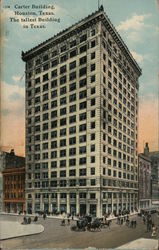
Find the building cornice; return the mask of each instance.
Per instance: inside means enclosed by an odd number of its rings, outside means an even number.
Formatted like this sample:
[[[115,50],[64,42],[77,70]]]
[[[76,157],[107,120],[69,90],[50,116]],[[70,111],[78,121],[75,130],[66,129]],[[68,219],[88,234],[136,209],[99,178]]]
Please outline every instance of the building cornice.
[[[22,51],[22,60],[26,62],[36,56],[36,55],[41,53],[47,50],[53,46],[65,40],[69,37],[75,34],[76,34],[80,33],[78,32],[84,29],[91,24],[93,25],[94,24],[98,21],[102,21],[104,23],[111,34],[114,40],[115,40],[119,47],[128,59],[133,66],[139,77],[141,75],[142,71],[141,69],[131,54],[128,48],[107,16],[104,12],[104,8],[100,8],[99,10],[95,12],[83,19],[66,29],[58,33],[49,39],[38,45],[30,50],[29,50],[25,52]]]

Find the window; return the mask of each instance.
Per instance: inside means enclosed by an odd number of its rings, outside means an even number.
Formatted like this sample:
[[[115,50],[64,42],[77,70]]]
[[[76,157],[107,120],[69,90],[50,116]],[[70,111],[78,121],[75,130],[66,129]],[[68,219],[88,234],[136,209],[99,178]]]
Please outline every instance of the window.
[[[91,54],[91,60],[95,59],[95,52],[94,52],[92,53]]]
[[[79,150],[79,154],[83,154],[86,153],[86,146],[82,146],[84,147],[80,147]]]
[[[86,163],[86,157],[82,158],[80,158],[79,161],[79,165],[87,164]]]
[[[63,45],[61,48],[61,52],[67,51],[66,50],[66,45]]]
[[[74,47],[75,45],[76,47],[76,40],[74,40],[70,42],[70,48]]]
[[[91,145],[91,152],[95,152],[95,145],[93,145],[95,144]]]
[[[79,136],[79,142],[81,143],[86,142],[86,135],[81,135],[83,136]]]
[[[60,147],[66,146],[66,139],[62,139],[64,140],[60,140]]]
[[[69,69],[71,70],[75,68],[76,68],[76,61],[74,61],[69,64]]]
[[[65,129],[61,129],[60,132],[60,136],[65,136],[66,134],[66,129],[64,128]]]
[[[69,151],[69,156],[76,155],[76,148],[70,148]]]
[[[79,186],[86,186],[86,179],[79,179]]]
[[[69,107],[69,112],[72,113],[76,111],[76,105],[73,105]]]
[[[95,163],[95,156],[91,156],[91,163]]]
[[[96,45],[96,43],[94,39],[92,42],[91,40],[91,48],[95,47]]]
[[[75,71],[71,73],[70,72],[69,79],[70,81],[76,79],[76,71]]]
[[[86,124],[83,124],[79,126],[79,130],[80,132],[85,131],[86,131]]]
[[[60,100],[60,105],[62,105],[66,104],[66,97],[62,98]]]
[[[69,97],[69,101],[72,102],[76,101],[76,94],[71,95]]]
[[[87,67],[83,67],[85,68],[81,68],[79,71],[79,75],[80,77],[86,74],[87,72]]]
[[[51,134],[51,138],[56,138],[57,136],[57,131],[52,131]]]
[[[61,116],[66,114],[66,108],[62,108],[61,110],[60,108],[60,114]]]
[[[86,108],[87,106],[87,102],[83,102],[79,104],[79,109],[81,110]]]
[[[95,64],[91,64],[91,71],[94,71],[96,67],[96,65]]]
[[[79,120],[81,121],[86,119],[86,113],[81,113],[83,114],[79,114]]]
[[[79,176],[86,176],[86,169],[80,169],[79,172]]]
[[[66,125],[66,118],[62,118],[61,120],[60,118],[60,126],[62,126]]]
[[[64,170],[60,171],[60,177],[66,177],[66,172],[67,171]]]
[[[60,61],[61,63],[66,61],[67,59],[67,55],[63,55],[62,57],[61,55]]]
[[[73,170],[69,170],[69,176],[76,176],[76,170],[74,168]]]
[[[92,74],[91,79],[91,83],[95,82],[96,79],[94,74],[93,76]]]
[[[56,77],[57,75],[57,69],[56,69],[52,71],[51,74],[52,77]]]
[[[83,56],[85,57],[81,57],[79,60],[79,64],[81,65],[86,63],[87,61],[87,56]]]
[[[66,76],[64,76],[60,78],[60,85],[62,85],[66,83],[66,78],[67,80]]]
[[[95,168],[91,168],[91,175],[95,175]]]
[[[95,186],[96,184],[96,180],[95,179],[91,179],[91,186]]]
[[[81,43],[87,40],[87,34],[85,34],[81,36],[80,39],[80,43]]]
[[[80,48],[80,54],[86,51],[87,50],[87,46],[85,45],[81,47]]]
[[[95,99],[91,99],[90,103],[91,101],[91,106],[94,106],[95,104]]]
[[[75,115],[70,117],[69,118],[69,122],[70,124],[76,122],[76,116]]]
[[[70,127],[69,130],[69,134],[73,134],[76,133],[76,126],[72,126],[74,127]]]
[[[75,50],[71,51],[70,54],[70,58],[72,58],[72,57],[76,56],[77,52],[76,48]]]
[[[76,83],[75,82],[69,85],[69,91],[77,90],[76,89]]]
[[[95,110],[92,110],[91,113],[91,118],[95,117]]]
[[[95,129],[95,122],[91,122],[91,129]]]
[[[51,108],[53,108],[57,107],[57,100],[53,101],[51,103]],[[47,105],[48,105],[48,104],[47,103]]]
[[[91,140],[95,140],[95,133],[94,133],[92,134],[91,135]]]
[[[51,168],[56,168],[57,166],[57,162],[56,161],[52,161],[51,164]]]
[[[54,171],[52,172],[51,173],[51,178],[56,178],[57,177],[57,173],[58,172]]]
[[[65,65],[61,67],[60,68],[60,74],[62,74],[66,72],[66,65]]]
[[[90,193],[90,199],[96,199],[96,193]]]
[[[60,157],[65,157],[66,155],[66,150],[60,150]]]
[[[60,95],[66,94],[67,90],[66,92],[66,87],[62,87],[61,89],[60,87]]]
[[[66,160],[60,160],[60,167],[66,167]]]
[[[76,159],[69,159],[69,166],[75,166],[76,164]]]
[[[51,98],[53,98],[57,97],[57,90],[55,90],[51,92]]]
[[[91,95],[95,94],[96,91],[94,86],[92,89],[91,87]]]
[[[72,186],[76,186],[76,181],[77,180],[73,179],[69,181],[69,185]]]
[[[87,85],[87,79],[85,78],[79,81],[79,87],[81,88]]]
[[[69,144],[72,145],[76,144],[76,137],[73,137],[69,139]]]
[[[86,90],[79,92],[79,99],[82,99],[87,97],[87,90]]]

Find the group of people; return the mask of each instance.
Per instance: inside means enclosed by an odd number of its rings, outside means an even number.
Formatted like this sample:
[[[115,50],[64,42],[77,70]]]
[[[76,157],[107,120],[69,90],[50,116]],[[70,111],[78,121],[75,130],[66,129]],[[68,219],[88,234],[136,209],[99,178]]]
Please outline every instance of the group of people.
[[[125,225],[131,227],[132,228],[136,228],[137,224],[136,220],[131,220],[130,222],[129,215],[125,215],[127,216],[118,216],[117,219],[117,224],[120,225],[120,226],[124,224],[125,221]]]
[[[146,213],[148,214],[143,214],[142,219],[143,217],[143,222],[146,226],[147,230],[147,232],[152,232],[152,228],[155,226],[152,220],[152,217],[150,213]]]

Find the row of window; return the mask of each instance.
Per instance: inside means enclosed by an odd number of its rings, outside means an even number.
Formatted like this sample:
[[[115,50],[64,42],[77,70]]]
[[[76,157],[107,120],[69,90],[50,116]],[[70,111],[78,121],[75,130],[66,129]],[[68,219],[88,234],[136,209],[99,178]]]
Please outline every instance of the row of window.
[[[36,188],[45,188],[54,187],[52,188],[60,187],[64,187],[71,186],[69,187],[78,186],[85,186],[89,185],[94,186],[96,185],[96,179],[91,179],[88,181],[89,180],[82,178],[84,179],[77,179],[79,180],[73,179],[69,179],[68,183],[65,179],[61,179],[60,181],[55,180],[47,181],[38,181],[33,184],[30,182],[26,183],[28,184],[27,186],[28,188],[32,188],[34,184],[35,189]],[[113,179],[103,179],[103,186],[109,186],[118,187],[118,181]],[[122,181],[122,187],[133,188],[137,188],[137,184],[131,181]]]
[[[137,194],[131,193],[133,194],[127,193],[117,193],[107,192],[103,192],[102,194],[102,198],[105,199],[118,198],[116,197],[123,198],[121,197],[126,198],[133,198],[133,197],[137,198]],[[57,199],[58,195],[57,193],[52,193],[49,195],[48,193],[35,193],[35,197],[36,199],[40,199],[40,198],[42,194],[42,198],[46,198],[48,199],[50,195],[53,200],[54,199]],[[85,192],[80,193],[82,192],[79,193],[79,198],[82,199],[87,198],[88,196],[88,194]],[[73,193],[68,193],[69,197],[69,198],[74,199],[77,197],[77,194],[72,192]],[[65,199],[67,198],[67,193],[60,193],[60,198]],[[89,197],[92,198],[94,198],[95,200],[96,195],[97,194],[92,192],[90,193],[89,193]],[[28,194],[28,198],[32,198],[32,195],[30,194]]]
[[[53,60],[51,63],[51,67],[56,67],[59,63],[63,63],[67,61],[67,60],[76,56],[79,54],[81,54],[87,51],[87,49],[91,48],[91,49],[95,47],[96,45],[96,40],[94,40],[90,42],[90,46],[89,44],[85,45],[87,44],[80,46],[82,47],[76,48],[68,53],[67,51],[65,54],[61,55],[59,59],[58,58]],[[50,63],[47,63],[43,65],[43,71],[48,70],[50,67]],[[38,67],[35,71],[36,75],[37,74],[41,73],[41,67]],[[27,78],[31,78],[33,71],[29,71],[31,72],[27,73]]]

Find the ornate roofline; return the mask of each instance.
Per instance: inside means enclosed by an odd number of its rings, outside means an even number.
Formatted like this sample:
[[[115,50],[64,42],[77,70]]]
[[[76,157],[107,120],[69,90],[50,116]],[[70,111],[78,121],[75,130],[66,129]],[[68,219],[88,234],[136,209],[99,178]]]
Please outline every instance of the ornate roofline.
[[[52,44],[57,44],[60,40],[64,40],[64,37],[67,37],[75,33],[78,29],[82,29],[83,28],[91,22],[97,20],[95,21],[100,20],[105,24],[112,35],[112,36],[118,45],[121,50],[129,57],[129,59],[134,66],[137,71],[139,76],[141,75],[142,71],[141,69],[131,54],[128,48],[115,28],[108,17],[104,12],[104,8],[102,6],[95,12],[94,12],[71,26],[58,33],[49,39],[39,44],[35,47],[25,52],[22,51],[22,60],[26,62],[28,60],[32,58],[38,53],[40,53],[46,50],[51,47],[52,47]]]

